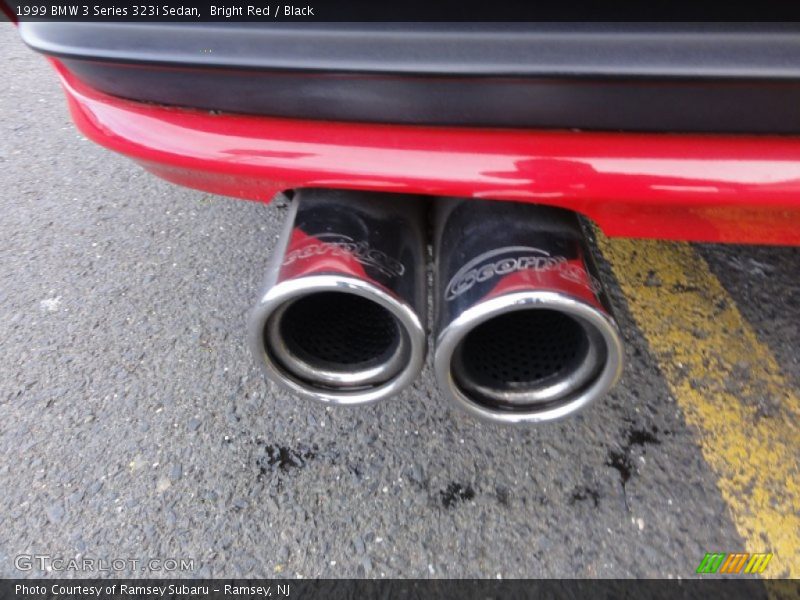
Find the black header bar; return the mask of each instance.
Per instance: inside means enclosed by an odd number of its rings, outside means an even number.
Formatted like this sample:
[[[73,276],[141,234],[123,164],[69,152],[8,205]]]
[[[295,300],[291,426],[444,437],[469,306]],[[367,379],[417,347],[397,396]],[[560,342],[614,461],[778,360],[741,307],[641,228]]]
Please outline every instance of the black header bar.
[[[706,2],[695,0],[440,0],[314,0],[285,2],[281,0],[141,0],[135,2],[127,0],[0,0],[0,4],[5,3],[5,13],[15,21],[132,21],[144,23],[158,21],[185,22],[306,22],[310,21],[325,22],[502,22],[539,21],[544,22],[607,21],[626,22],[649,21],[800,21],[800,3],[783,0],[762,0],[758,2]]]

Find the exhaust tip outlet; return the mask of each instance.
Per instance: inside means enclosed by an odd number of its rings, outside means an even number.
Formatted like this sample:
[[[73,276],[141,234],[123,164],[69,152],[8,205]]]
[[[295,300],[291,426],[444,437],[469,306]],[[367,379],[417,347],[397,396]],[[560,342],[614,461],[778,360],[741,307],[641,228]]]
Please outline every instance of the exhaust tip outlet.
[[[304,189],[296,192],[284,231],[269,268],[264,291],[250,315],[249,336],[251,349],[269,379],[297,394],[330,404],[347,405],[367,404],[394,395],[412,383],[423,367],[426,350],[424,258],[425,252],[422,204],[413,197],[390,197],[373,193],[315,189]]]
[[[265,329],[265,345],[283,366],[297,377],[331,386],[364,386],[387,381],[400,371],[409,353],[408,337],[392,313],[376,302],[355,294],[339,292],[320,292],[301,297],[286,304],[271,317]]]
[[[446,198],[437,208],[434,238],[436,261],[436,311],[434,368],[439,387],[450,400],[472,414],[497,423],[533,423],[550,421],[566,417],[605,395],[621,376],[624,358],[623,343],[578,216],[569,210],[539,205]]]
[[[296,393],[334,404],[366,404],[397,393],[414,380],[424,361],[426,341],[424,327],[414,311],[385,292],[356,279],[322,275],[287,282],[270,290],[260,307],[255,345],[270,378],[283,384]]]
[[[618,380],[622,369],[623,346],[616,326],[604,314],[588,304],[553,292],[512,293],[489,300],[464,312],[440,334],[435,355],[435,369],[437,377],[452,400],[469,412],[490,421],[508,423],[527,423],[549,421],[566,417],[606,394]]]

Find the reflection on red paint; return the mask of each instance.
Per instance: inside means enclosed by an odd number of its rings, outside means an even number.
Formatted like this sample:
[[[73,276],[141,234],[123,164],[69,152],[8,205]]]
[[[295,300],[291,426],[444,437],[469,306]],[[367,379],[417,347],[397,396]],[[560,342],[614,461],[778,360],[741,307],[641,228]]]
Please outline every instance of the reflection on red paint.
[[[602,133],[400,126],[373,124],[320,122],[225,114],[144,104],[107,96],[82,84],[57,61],[52,61],[64,84],[72,115],[80,129],[94,141],[139,161],[146,169],[172,182],[219,194],[268,202],[282,188],[328,187],[531,202],[570,208],[592,218],[608,235],[706,241],[744,242],[800,245],[800,138],[788,137]]]

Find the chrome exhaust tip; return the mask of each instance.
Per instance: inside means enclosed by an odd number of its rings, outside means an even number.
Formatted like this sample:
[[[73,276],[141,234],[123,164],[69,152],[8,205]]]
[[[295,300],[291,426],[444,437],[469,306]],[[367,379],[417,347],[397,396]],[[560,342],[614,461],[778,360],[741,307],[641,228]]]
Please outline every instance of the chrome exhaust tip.
[[[414,199],[387,199],[381,195],[327,190],[302,190],[294,198],[288,226],[269,274],[265,292],[252,313],[250,324],[250,343],[268,378],[297,394],[332,404],[368,404],[397,393],[413,382],[424,364],[426,342],[424,315],[424,242],[421,211]]]
[[[491,421],[507,423],[540,422],[566,417],[604,395],[616,383],[622,368],[623,347],[616,326],[596,309],[566,296],[550,292],[522,292],[495,298],[465,312],[439,335],[434,361],[436,377],[451,399],[471,413]]]
[[[266,348],[283,367],[299,378],[334,388],[367,386],[384,382],[397,375],[408,361],[410,350],[409,336],[400,322],[400,309],[385,299],[374,295],[371,290],[362,288],[363,295],[357,293],[358,287],[347,293],[338,289],[350,282],[336,277],[314,283],[314,291],[287,301],[269,318],[264,330]]]
[[[414,310],[383,291],[357,279],[332,275],[318,275],[275,287],[263,297],[251,328],[257,337],[251,342],[260,357],[267,376],[297,394],[332,404],[367,404],[397,393],[413,382],[423,365],[426,345],[424,326]]]
[[[576,215],[559,209],[492,202],[491,206],[453,201],[438,214],[435,244],[437,249],[437,329],[434,370],[441,389],[455,403],[472,414],[497,423],[528,423],[550,421],[568,416],[609,392],[622,372],[624,352],[622,341],[593,266]],[[506,240],[508,246],[496,247],[498,239]]]

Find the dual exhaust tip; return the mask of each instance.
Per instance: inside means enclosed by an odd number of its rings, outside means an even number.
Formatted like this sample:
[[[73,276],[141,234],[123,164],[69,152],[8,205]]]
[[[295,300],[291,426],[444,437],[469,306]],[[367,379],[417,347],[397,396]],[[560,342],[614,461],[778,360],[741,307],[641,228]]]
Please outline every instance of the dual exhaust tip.
[[[435,286],[434,369],[441,390],[456,404],[481,418],[504,423],[540,422],[565,417],[603,395],[616,383],[622,368],[623,346],[576,215],[556,208],[491,201],[439,199],[434,217]],[[427,344],[426,213],[421,198],[361,192],[310,189],[297,192],[262,293],[250,320],[250,344],[269,378],[297,394],[334,404],[368,404],[398,393],[414,381],[424,365]]]
[[[425,269],[425,245],[422,206],[412,202],[401,204],[379,195],[340,191],[311,189],[297,192],[268,274],[264,293],[251,315],[250,341],[254,354],[260,358],[268,377],[297,394],[334,404],[368,404],[398,393],[413,382],[424,365],[426,352],[425,285],[420,281]]]

